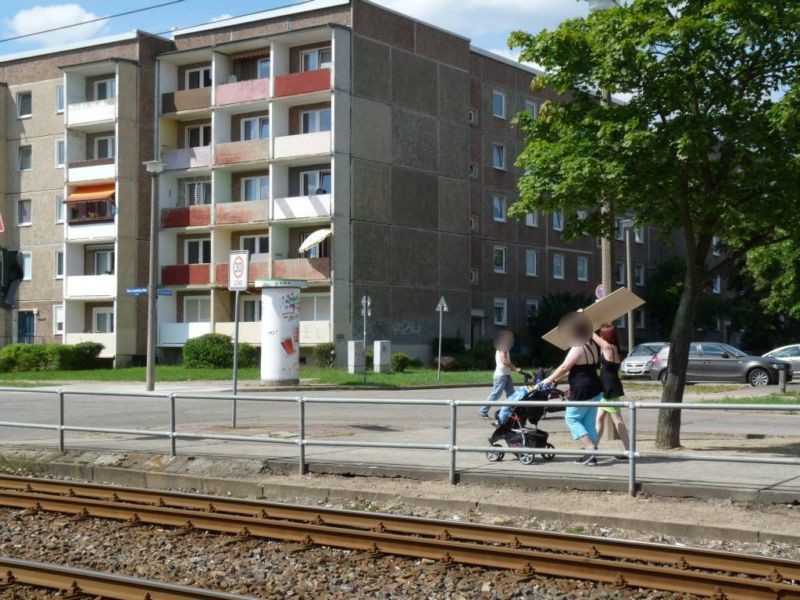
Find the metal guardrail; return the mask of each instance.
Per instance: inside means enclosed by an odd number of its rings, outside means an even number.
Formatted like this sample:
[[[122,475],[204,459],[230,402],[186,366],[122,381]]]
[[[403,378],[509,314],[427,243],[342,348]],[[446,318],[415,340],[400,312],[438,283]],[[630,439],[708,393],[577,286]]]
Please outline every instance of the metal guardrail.
[[[0,421],[0,427],[53,430],[57,432],[59,452],[65,451],[65,431],[160,437],[170,439],[170,456],[177,456],[177,440],[209,440],[298,446],[298,473],[304,476],[307,472],[306,447],[340,447],[446,451],[450,454],[449,481],[454,484],[458,483],[457,453],[482,453],[500,451],[509,454],[541,453],[541,449],[522,447],[458,446],[458,407],[484,407],[487,402],[478,400],[354,398],[300,396],[294,397],[231,395],[215,395],[171,393],[131,393],[65,390],[46,390],[31,388],[0,388],[0,393],[31,393],[56,395],[58,403],[58,424],[48,424],[8,421]],[[449,409],[450,430],[447,443],[427,444],[316,439],[307,437],[305,407],[310,404],[441,406]],[[604,457],[625,455],[628,459],[628,492],[635,497],[638,488],[636,475],[637,459],[651,458],[800,466],[800,459],[688,453],[677,455],[664,452],[652,452],[642,453],[637,450],[637,418],[639,410],[721,410],[797,412],[800,405],[680,403],[530,401],[518,402],[498,401],[491,403],[492,407],[512,406],[519,407],[617,407],[628,410],[629,451],[547,449],[548,454],[568,456],[592,456]],[[251,436],[177,432],[176,405],[178,400],[199,400],[228,402],[293,403],[298,405],[298,435],[296,439],[255,437]],[[141,398],[165,399],[169,402],[169,418],[167,430],[90,427],[67,425],[65,418],[67,396]]]

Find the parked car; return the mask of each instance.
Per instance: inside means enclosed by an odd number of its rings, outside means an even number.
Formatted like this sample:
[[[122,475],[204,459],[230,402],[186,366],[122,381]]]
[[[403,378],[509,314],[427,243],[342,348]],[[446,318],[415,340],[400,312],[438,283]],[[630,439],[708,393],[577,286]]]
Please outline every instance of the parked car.
[[[753,386],[763,386],[778,383],[780,369],[786,369],[788,382],[792,376],[792,370],[789,363],[770,357],[753,356],[727,344],[712,342],[696,342],[691,344],[686,378],[686,382],[745,382]],[[670,349],[667,345],[653,357],[650,373],[651,380],[667,381],[667,363]]]
[[[792,367],[794,375],[800,376],[800,344],[795,344],[777,348],[763,355],[766,357],[777,359],[789,363]]]
[[[652,357],[667,344],[664,342],[653,342],[636,345],[633,349],[621,363],[620,370],[621,374],[628,376],[639,376],[648,375],[650,371]]]

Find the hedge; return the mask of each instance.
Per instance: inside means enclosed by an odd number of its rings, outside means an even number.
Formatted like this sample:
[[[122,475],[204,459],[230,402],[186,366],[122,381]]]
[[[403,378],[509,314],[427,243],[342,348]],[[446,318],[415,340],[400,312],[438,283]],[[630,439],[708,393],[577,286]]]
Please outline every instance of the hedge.
[[[16,372],[50,370],[84,370],[96,368],[99,355],[105,347],[101,344],[92,342],[83,342],[76,345],[56,344],[11,344],[0,349],[0,372]]]
[[[233,368],[233,345],[231,336],[211,333],[187,341],[183,348],[183,363],[186,368]],[[239,343],[238,366],[244,368],[256,366],[259,362],[260,353],[258,348],[246,343]]]

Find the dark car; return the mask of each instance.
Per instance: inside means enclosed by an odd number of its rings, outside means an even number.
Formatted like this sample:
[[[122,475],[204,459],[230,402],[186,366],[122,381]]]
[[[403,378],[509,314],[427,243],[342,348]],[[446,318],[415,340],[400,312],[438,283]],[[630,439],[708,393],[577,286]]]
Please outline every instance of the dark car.
[[[779,371],[786,370],[787,381],[791,380],[792,372],[790,364],[774,358],[750,355],[730,345],[716,342],[696,342],[691,344],[686,378],[686,382],[746,382],[753,386],[763,386],[778,383]],[[652,358],[650,374],[652,380],[666,381],[669,346],[666,346]]]

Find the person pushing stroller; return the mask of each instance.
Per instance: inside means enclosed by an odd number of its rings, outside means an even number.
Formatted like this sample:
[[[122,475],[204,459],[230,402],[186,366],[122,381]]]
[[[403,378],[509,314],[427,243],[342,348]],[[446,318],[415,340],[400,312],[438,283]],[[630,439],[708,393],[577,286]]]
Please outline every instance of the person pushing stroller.
[[[504,392],[508,400],[516,393],[511,375],[512,371],[519,373],[521,369],[513,364],[510,357],[510,350],[514,343],[514,337],[512,332],[505,330],[499,332],[495,338],[494,343],[496,351],[495,356],[496,366],[493,377],[493,387],[487,399],[487,403],[496,402]],[[489,420],[490,405],[487,405],[480,408],[479,414],[483,418]]]

